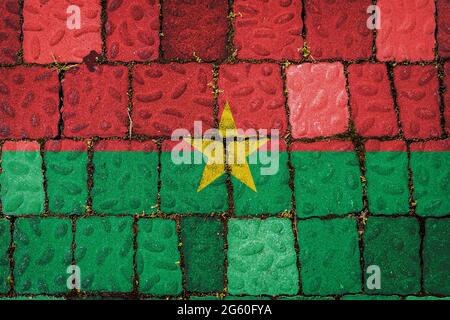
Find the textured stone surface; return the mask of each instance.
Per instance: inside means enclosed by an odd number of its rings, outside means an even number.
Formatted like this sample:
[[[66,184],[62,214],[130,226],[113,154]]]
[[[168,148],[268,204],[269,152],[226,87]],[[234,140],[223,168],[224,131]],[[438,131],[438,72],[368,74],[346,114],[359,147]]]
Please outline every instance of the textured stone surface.
[[[447,89],[444,95],[444,101],[445,107],[444,112],[445,124],[446,132],[450,134],[450,90],[448,89]],[[446,88],[450,88],[450,62],[446,62],[444,66],[444,70],[445,74],[444,83],[446,87]]]
[[[20,47],[20,29],[19,6],[19,2],[15,0],[5,0],[0,5],[0,16],[2,17],[2,21],[0,23],[0,63],[15,63],[17,59],[17,54]]]
[[[396,295],[369,295],[358,294],[354,295],[346,295],[341,298],[341,300],[364,300],[362,301],[369,300],[398,300],[402,299],[398,296]]]
[[[0,293],[8,293],[10,286],[9,276],[10,278],[10,271],[9,248],[11,238],[10,233],[10,224],[8,220],[4,219],[0,219]]]
[[[450,0],[437,0],[437,10],[438,14],[437,16],[438,30],[437,39],[440,57],[446,57],[446,58],[450,57]]]

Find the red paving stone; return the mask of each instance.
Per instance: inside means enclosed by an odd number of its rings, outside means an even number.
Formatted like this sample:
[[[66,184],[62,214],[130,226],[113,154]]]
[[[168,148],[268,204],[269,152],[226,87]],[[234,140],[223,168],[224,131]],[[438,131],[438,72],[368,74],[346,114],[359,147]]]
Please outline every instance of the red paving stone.
[[[81,62],[86,55],[93,50],[101,53],[101,38],[100,33],[101,18],[100,20],[101,9],[100,2],[96,1],[81,0],[71,1],[58,1],[28,0],[24,2],[24,23],[23,27],[24,37],[23,42],[24,58],[25,62],[34,63],[50,63],[56,60],[60,62]],[[81,29],[69,29],[67,21],[71,14],[66,13],[70,4],[75,4],[80,8],[81,24]]]
[[[365,144],[366,153],[367,152],[380,152],[378,151],[387,152],[402,151],[406,152],[406,145],[404,141],[400,140],[386,141],[372,140],[368,140]]]
[[[103,140],[96,143],[94,147],[95,151],[105,152],[110,151],[118,152],[119,151],[134,151],[153,152],[157,151],[157,147],[154,141],[146,141],[142,142],[138,141],[111,140]]]
[[[400,111],[400,118],[402,125],[404,134],[406,138],[427,138],[435,136],[440,136],[441,132],[437,71],[434,65],[428,66],[399,66],[394,69],[395,84],[397,91],[397,101]]]
[[[424,142],[420,142],[412,143],[411,146],[411,151],[414,152],[419,152],[423,151],[428,152],[435,152],[450,151],[450,139],[435,141],[432,140]]]
[[[8,141],[3,144],[2,151],[40,151],[40,146],[38,142],[17,141]]]
[[[207,64],[190,63],[186,64],[174,64],[143,66],[136,66],[134,73],[133,120],[133,133],[152,136],[163,135],[171,135],[172,131],[178,128],[185,128],[193,133],[194,121],[201,121],[204,129],[210,128],[213,124],[213,109],[214,101],[213,90],[211,86],[213,80],[212,65]]]
[[[64,105],[62,109],[64,124],[64,129],[63,134],[67,137],[88,137],[97,136],[101,137],[122,136],[128,131],[128,116],[127,112],[128,104],[128,71],[126,67],[122,66],[97,66],[94,72],[90,72],[86,66],[82,66],[74,68],[67,72],[63,83],[64,101]]]
[[[329,136],[345,132],[348,127],[349,114],[347,106],[348,98],[345,86],[346,84],[343,67],[342,63],[321,63],[315,64],[307,63],[296,66],[292,65],[287,68],[287,80],[288,102],[290,113],[290,120],[292,128],[292,134],[294,138],[311,138],[321,136]]]
[[[446,62],[444,68],[445,75],[444,82],[447,89],[445,93],[444,100],[445,109],[444,110],[445,126],[447,133],[450,133],[450,62]]]
[[[438,30],[437,39],[438,43],[439,53],[441,57],[446,57],[446,58],[450,57],[450,0],[437,0],[438,20]]]
[[[107,21],[105,27],[106,31],[107,55],[109,59],[117,61],[146,61],[158,59],[159,53],[159,1],[153,0],[131,0],[125,1],[107,0]]]
[[[19,6],[18,1],[10,0],[0,2],[0,16],[3,18],[0,22],[0,63],[15,63],[17,59],[17,54],[20,47],[20,29]]]
[[[297,60],[301,58],[301,49],[303,46],[303,40],[301,36],[302,30],[302,20],[301,18],[302,6],[301,0],[271,0],[263,2],[256,0],[236,0],[234,3],[234,11],[235,15],[234,26],[234,45],[237,50],[237,57],[241,59],[261,59],[270,58],[278,60],[286,59]]]
[[[87,144],[85,141],[81,141],[69,140],[66,139],[62,140],[51,140],[46,142],[44,146],[44,151],[49,152],[60,152],[69,151],[86,152],[87,150]]]
[[[335,140],[324,140],[326,141],[321,141],[309,143],[298,142],[294,142],[291,147],[291,151],[295,152],[296,151],[308,152],[323,151],[340,151],[338,152],[355,151],[353,143],[349,141]]]
[[[58,108],[59,102],[59,86],[58,77],[56,71],[39,67],[26,67],[21,66],[13,68],[0,68],[0,138],[12,138],[16,139],[29,138],[33,139],[40,138],[50,138],[55,137],[58,133],[58,123],[60,116]]]

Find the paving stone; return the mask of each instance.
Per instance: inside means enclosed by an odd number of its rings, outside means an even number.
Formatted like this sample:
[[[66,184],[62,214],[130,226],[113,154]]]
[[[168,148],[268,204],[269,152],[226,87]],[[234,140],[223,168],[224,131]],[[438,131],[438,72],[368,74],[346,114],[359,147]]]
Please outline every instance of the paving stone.
[[[34,217],[32,218],[23,218],[19,219],[15,222],[14,237],[14,259],[15,263],[14,272],[14,286],[15,292],[22,294],[26,293],[39,294],[44,294],[67,293],[69,290],[66,284],[68,276],[66,272],[68,266],[72,265],[72,255],[71,246],[73,237],[72,232],[72,225],[70,219],[49,218],[42,218]]]
[[[212,65],[194,63],[182,64],[172,63],[163,65],[136,66],[133,74],[134,82],[133,109],[133,133],[154,136],[170,136],[174,130],[183,128],[189,130],[192,134],[194,127],[194,121],[201,121],[205,130],[213,126],[213,114],[214,98],[211,86],[213,80]]]
[[[94,181],[94,186],[92,192],[93,210],[98,213],[125,214],[134,214],[147,213],[156,211],[158,176],[157,168],[158,166],[158,155],[155,143],[151,141],[146,142],[110,140],[111,141],[102,141],[95,145],[94,150],[93,163],[95,168],[93,177]]]
[[[300,253],[301,275],[302,286],[305,294],[329,295],[333,294],[352,293],[358,293],[361,289],[361,279],[360,258],[358,244],[358,237],[356,221],[351,218],[324,220],[315,218],[311,219],[298,221],[298,232]]]
[[[10,268],[9,251],[9,247],[11,239],[10,232],[10,224],[8,220],[4,219],[0,219],[0,293],[7,293],[10,288]]]
[[[442,297],[428,296],[420,296],[422,297],[416,296],[409,296],[405,297],[405,300],[450,300],[450,297],[446,297],[440,298]]]
[[[283,297],[283,296],[276,299],[278,300],[287,300],[296,301],[321,300],[334,300],[334,298],[333,297],[309,296],[287,296]]]
[[[20,27],[19,6],[19,2],[15,0],[5,0],[0,5],[0,15],[3,19],[0,23],[0,63],[15,63],[17,59],[20,46],[20,33],[21,25]]]
[[[437,39],[439,51],[440,56],[446,58],[450,57],[450,0],[437,0],[437,20],[438,28]]]
[[[299,60],[301,57],[301,50],[303,46],[303,40],[301,36],[302,30],[302,4],[301,0],[271,0],[263,2],[256,0],[238,0],[234,2],[234,46],[237,51],[237,57],[240,59],[265,59],[269,58],[277,60],[287,59],[294,60]]]
[[[139,291],[146,294],[165,295],[177,295],[181,294],[182,286],[182,276],[180,266],[180,253],[178,247],[178,237],[176,231],[176,224],[174,220],[166,219],[141,219],[138,223],[138,234],[137,238],[138,246],[136,259],[137,261],[137,269],[139,277]]]
[[[447,133],[450,133],[450,90],[448,89],[447,89],[444,95],[444,100],[445,108],[444,112],[445,124],[445,128]],[[444,71],[445,75],[444,82],[446,88],[450,88],[450,62],[446,62],[444,66]]]
[[[286,83],[288,95],[288,103],[290,111],[290,122],[292,126],[292,136],[295,138],[311,138],[319,136],[329,136],[345,132],[348,127],[348,122],[349,114],[347,106],[348,98],[345,86],[346,83],[342,64],[338,63],[320,63],[316,64],[306,63],[299,65],[292,65],[287,68],[286,77]]]
[[[368,295],[358,294],[356,295],[346,295],[342,297],[341,296],[341,300],[364,300],[362,301],[369,300],[400,300],[401,298],[400,296],[394,295]]]
[[[63,83],[64,105],[62,109],[62,114],[64,122],[64,129],[63,134],[67,137],[88,137],[97,136],[101,137],[124,136],[128,131],[128,124],[129,118],[127,113],[128,103],[128,74],[126,66],[107,66],[109,65],[96,66],[92,73],[86,65],[70,69],[65,75],[65,78]]]
[[[12,68],[0,68],[0,117],[2,120],[0,124],[0,138],[9,139],[19,139],[28,138],[32,139],[43,138],[50,138],[55,137],[58,133],[58,123],[60,115],[58,111],[59,97],[59,86],[57,73],[55,71],[36,66],[30,67],[19,66]]]
[[[270,218],[265,220],[255,219],[230,219],[228,225],[228,290],[230,294],[245,294],[254,295],[265,294],[269,295],[296,294],[298,290],[298,275],[294,245],[294,238],[290,219]]]
[[[81,271],[81,290],[91,292],[130,292],[133,287],[133,236],[132,223],[133,221],[131,217],[90,217],[86,218],[81,218],[76,221],[76,233],[75,237],[76,243],[75,260]]]

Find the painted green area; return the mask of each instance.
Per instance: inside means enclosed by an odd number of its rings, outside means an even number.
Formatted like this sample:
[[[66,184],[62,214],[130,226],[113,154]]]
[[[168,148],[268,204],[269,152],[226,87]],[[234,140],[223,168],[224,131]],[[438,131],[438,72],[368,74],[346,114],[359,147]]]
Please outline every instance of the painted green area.
[[[297,210],[300,217],[319,216],[323,216],[331,214],[345,214],[355,212],[359,212],[362,208],[362,186],[360,180],[360,169],[358,160],[355,153],[351,152],[293,152],[291,157],[293,165],[295,169],[295,193]]]
[[[188,292],[221,292],[224,288],[224,264],[225,260],[224,247],[224,227],[221,221],[214,218],[204,217],[188,217],[181,220],[181,232],[183,248],[185,272],[186,272],[186,284]]]
[[[33,300],[44,300],[42,301],[51,300],[66,300],[66,298],[57,296],[38,295],[34,296],[24,296],[8,297],[0,298],[0,300],[16,300],[20,301]]]
[[[70,219],[48,218],[22,218],[15,221],[14,238],[15,249],[14,252],[14,259],[15,263],[14,272],[14,287],[16,292],[20,294],[46,294],[65,293],[69,291],[67,287],[66,282],[68,275],[66,272],[68,266],[72,265],[72,250],[71,248],[73,236],[72,231],[72,224]]]
[[[368,152],[366,155],[366,168],[367,190],[369,205],[369,211],[378,214],[386,214],[409,213],[409,197],[408,174],[408,161],[406,152]]]
[[[86,203],[88,195],[87,186],[87,163],[88,161],[87,152],[46,152],[44,158],[46,166],[47,189],[49,204],[49,211],[53,213],[78,214],[86,212]]]
[[[450,300],[450,297],[445,297],[427,296],[408,296],[404,299],[407,300]]]
[[[158,295],[177,295],[181,294],[182,286],[182,277],[180,265],[180,253],[178,247],[179,242],[176,230],[176,221],[168,219],[156,219],[149,219],[139,220],[137,241],[138,245],[137,254],[137,268],[139,279],[139,290],[144,293]]]
[[[43,185],[42,164],[42,160],[39,152],[25,151],[4,151],[2,154],[2,174],[0,174],[1,197],[4,213],[13,215],[20,214],[41,214],[44,210],[44,201],[45,197]]]
[[[334,298],[333,297],[321,296],[283,296],[285,297],[280,297],[276,299],[278,300],[282,300],[299,301],[318,300],[334,300]]]
[[[91,217],[78,219],[76,223],[76,249],[75,254],[76,264],[81,268],[81,290],[92,292],[130,292],[133,287],[133,236],[132,223],[133,221],[131,217],[111,217]]]
[[[287,219],[275,218],[270,218],[265,220],[257,219],[230,219],[228,225],[228,288],[231,295],[245,294],[252,295],[266,294],[270,295],[289,294],[296,294],[298,290],[298,274],[294,244],[294,239],[291,221]]]
[[[325,220],[315,219],[302,220],[298,222],[298,231],[300,255],[301,275],[304,293],[310,295],[325,295],[351,293],[356,293],[361,291],[361,275],[360,260],[358,236],[356,222],[353,218],[348,218]]]
[[[156,211],[158,175],[157,169],[158,165],[158,154],[155,152],[96,152],[93,157],[93,161],[95,169],[94,174],[94,186],[92,191],[93,207],[94,211],[98,213],[124,214],[133,214],[153,212]]]
[[[369,295],[357,294],[355,295],[346,295],[341,298],[341,300],[398,300],[402,299],[398,296],[396,295]]]
[[[10,285],[9,279],[10,275],[10,265],[9,256],[8,252],[10,243],[10,224],[8,220],[4,219],[0,219],[0,293],[5,293],[9,291]]]

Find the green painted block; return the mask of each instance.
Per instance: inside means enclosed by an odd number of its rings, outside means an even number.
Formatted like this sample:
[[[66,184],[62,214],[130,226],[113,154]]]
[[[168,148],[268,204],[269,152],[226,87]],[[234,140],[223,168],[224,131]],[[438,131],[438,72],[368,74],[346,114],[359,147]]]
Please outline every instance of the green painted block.
[[[425,234],[423,248],[424,272],[424,289],[426,293],[437,294],[450,295],[450,218],[444,219],[432,219],[426,220],[425,229]]]
[[[257,219],[230,219],[228,226],[228,279],[229,293],[233,295],[242,294],[255,295],[268,294],[266,295],[296,294],[298,290],[298,273],[291,220],[279,218],[270,218],[265,220]]]
[[[407,300],[450,300],[450,297],[444,297],[428,296],[424,296],[418,297],[420,296],[408,296],[404,299]]]
[[[263,300],[270,300],[272,299],[266,296],[251,296],[245,295],[243,296],[225,296],[223,300],[237,301],[240,300],[254,301]]]
[[[325,300],[334,300],[334,298],[333,297],[325,296],[285,296],[283,297],[284,296],[277,298],[277,300],[281,300],[300,301],[304,301]]]
[[[70,291],[67,287],[66,282],[69,275],[66,271],[68,266],[72,265],[72,224],[70,219],[48,218],[42,218],[35,217],[31,218],[22,218],[15,221],[14,238],[15,247],[14,254],[14,259],[15,263],[14,272],[14,287],[16,292],[20,294],[47,294],[66,293]]]
[[[176,230],[176,221],[169,219],[141,219],[138,223],[138,233],[137,240],[138,244],[137,255],[137,269],[139,277],[139,291],[146,294],[163,295],[177,295],[181,294],[182,288],[182,275],[180,265],[180,254],[178,246],[179,242]]]
[[[369,295],[357,294],[355,295],[346,295],[341,298],[341,300],[399,300],[401,299],[400,296],[394,295]]]
[[[420,291],[420,278],[421,274],[420,265],[420,252],[419,254],[420,242],[419,225],[416,219],[411,217],[388,218],[380,217],[370,217],[367,221],[366,228],[364,234],[364,255],[365,267],[366,271],[369,265],[378,265],[381,272],[381,289],[375,289],[371,290],[366,287],[367,294],[411,294]],[[365,274],[367,280],[368,274]]]
[[[184,262],[187,281],[186,285],[189,292],[216,292],[224,290],[224,265],[225,261],[224,246],[224,227],[221,221],[210,217],[188,217],[181,220],[181,236],[183,246]]]
[[[78,219],[76,223],[76,247],[75,256],[76,264],[81,268],[81,290],[92,292],[128,292],[132,291],[133,285],[133,233],[132,225],[133,221],[131,217],[91,217]]]
[[[301,274],[304,293],[310,295],[327,295],[349,293],[358,293],[361,289],[361,275],[359,245],[356,222],[353,218],[348,218],[325,220],[316,219],[303,220],[298,222],[298,231],[300,254]]]
[[[8,252],[11,238],[10,233],[10,224],[8,220],[4,219],[0,219],[0,293],[5,293],[9,291],[10,285],[9,279],[10,275],[10,267],[9,254]]]

